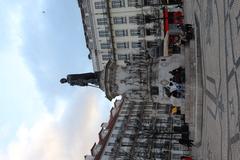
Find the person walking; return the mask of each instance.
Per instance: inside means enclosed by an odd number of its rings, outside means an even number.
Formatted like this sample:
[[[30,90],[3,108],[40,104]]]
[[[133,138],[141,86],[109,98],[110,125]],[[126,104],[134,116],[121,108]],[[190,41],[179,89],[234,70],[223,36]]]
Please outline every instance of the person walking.
[[[188,147],[192,147],[194,144],[193,145],[193,140],[189,139],[179,139],[179,143],[183,145]]]

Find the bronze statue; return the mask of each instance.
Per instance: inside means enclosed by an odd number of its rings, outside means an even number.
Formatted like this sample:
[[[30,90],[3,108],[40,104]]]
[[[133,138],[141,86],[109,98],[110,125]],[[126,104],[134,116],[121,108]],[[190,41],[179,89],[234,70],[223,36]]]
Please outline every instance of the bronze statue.
[[[92,84],[96,86],[99,86],[99,80],[100,72],[96,72],[94,73],[75,74],[71,74],[67,75],[67,78],[62,78],[60,81],[60,83],[68,83],[72,86],[76,85],[81,86],[89,86],[89,84]]]

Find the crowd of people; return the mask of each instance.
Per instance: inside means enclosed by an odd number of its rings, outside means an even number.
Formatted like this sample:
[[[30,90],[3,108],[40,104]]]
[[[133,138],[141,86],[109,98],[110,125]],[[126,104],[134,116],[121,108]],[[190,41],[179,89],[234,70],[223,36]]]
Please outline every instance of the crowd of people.
[[[185,80],[185,69],[181,66],[177,68],[169,72],[173,77],[171,79],[170,77],[170,81],[169,85],[164,88],[165,90],[166,95],[169,97],[172,97],[170,96],[177,98],[185,98],[185,84],[184,86]]]
[[[185,68],[184,68],[181,66],[178,67],[168,72],[170,73],[172,77],[169,80],[169,84],[164,88],[165,90],[165,92],[168,97],[181,98],[185,98]],[[193,145],[193,140],[189,138],[190,133],[188,124],[185,121],[185,115],[184,117],[184,125],[183,123],[181,127],[174,127],[174,132],[181,133],[182,137],[182,138],[177,141],[182,145],[188,147],[190,150]],[[181,111],[177,110],[180,108],[175,106],[174,106],[171,108],[175,108],[173,115],[174,114],[181,114]],[[192,160],[192,157],[190,156],[183,156],[182,155],[181,160]]]
[[[172,22],[170,26],[169,35],[169,48],[172,52],[170,53],[175,54],[180,54],[182,45],[186,45],[189,44],[190,40],[195,38],[194,37],[194,30],[192,24],[184,24],[183,18],[184,20],[184,18],[183,14],[173,14],[173,18]],[[177,98],[185,98],[185,68],[181,66],[180,66],[168,72],[172,76],[169,80],[169,84],[168,85],[164,87],[165,94],[170,98],[172,97]],[[193,145],[194,147],[193,141],[190,137],[189,127],[187,123],[185,121],[185,116],[183,116],[184,118],[184,124],[181,125],[181,127],[174,127],[174,132],[180,133],[182,135],[181,139],[178,140],[179,144],[180,144],[189,148],[190,150]],[[172,107],[172,114],[181,114],[181,107],[173,106]],[[192,157],[188,155],[183,155],[182,157],[181,155],[181,160],[192,160]],[[179,8],[182,8],[183,3],[178,3],[180,4],[175,7]],[[182,0],[177,0],[175,1],[179,2]]]
[[[187,24],[183,25],[179,25],[177,26],[182,32],[182,34],[180,34],[180,38],[181,36],[180,40],[181,44],[186,45],[184,44],[189,43],[190,40],[194,38],[194,33],[193,29],[192,24]]]

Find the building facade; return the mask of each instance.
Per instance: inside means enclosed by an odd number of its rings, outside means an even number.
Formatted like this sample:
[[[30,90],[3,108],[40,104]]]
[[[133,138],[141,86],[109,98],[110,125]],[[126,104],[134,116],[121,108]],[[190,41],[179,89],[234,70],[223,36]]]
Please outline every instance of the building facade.
[[[184,109],[184,98],[169,97],[163,87],[168,87],[171,76],[170,72],[176,68],[184,67],[183,56],[179,54],[166,57],[160,57],[158,60],[154,61],[150,59],[138,59],[131,63],[131,62],[125,66],[117,65],[115,61],[109,61],[106,65],[101,75],[100,88],[106,93],[106,97],[111,100],[112,99],[119,95],[123,96],[122,100],[116,101],[114,106],[110,113],[110,118],[108,123],[103,123],[102,128],[99,134],[99,142],[94,145],[91,150],[91,155],[84,156],[86,160],[102,160],[127,159],[125,160],[140,159],[179,160],[181,156],[186,156],[190,154],[190,152],[186,146],[180,143],[180,140],[184,139],[188,139],[189,135],[188,125],[185,121],[185,117],[182,112]],[[183,103],[176,102],[176,100],[177,100]]]
[[[119,65],[125,65],[124,61],[136,58],[134,57],[148,52],[156,52],[156,54],[162,54],[159,51],[159,46],[162,49],[164,35],[163,28],[163,14],[161,7],[162,2],[158,0],[145,1],[137,0],[78,0],[81,11],[85,34],[87,46],[90,52],[89,57],[92,60],[94,71],[102,71],[110,58],[116,60]]]
[[[187,147],[184,146],[179,143],[179,139],[183,136],[188,136],[188,129],[189,128],[185,127],[185,132],[183,132],[184,120],[184,115],[180,114],[173,115],[171,112],[172,105],[168,104],[164,104],[148,102],[140,102],[130,101],[126,98],[124,98],[120,101],[116,101],[115,106],[111,111],[109,123],[102,123],[102,129],[99,134],[99,142],[94,144],[91,150],[91,155],[84,156],[86,160],[109,160],[118,159],[120,160],[127,159],[125,160],[140,159],[148,160],[153,159],[166,159],[179,160],[181,156],[188,155],[190,152]]]
[[[185,101],[184,98],[185,83],[184,56],[180,52],[180,48],[177,48],[173,42],[178,35],[177,28],[172,30],[178,22],[182,13],[179,8],[172,6],[166,9],[166,4],[177,5],[182,3],[181,0],[170,0],[166,1],[162,0],[78,0],[81,11],[87,45],[90,52],[89,57],[92,61],[95,73],[100,71],[99,86],[106,94],[106,97],[111,100],[120,94],[123,98],[115,102],[114,106],[110,112],[110,117],[108,122],[101,125],[102,129],[99,133],[99,141],[95,143],[91,150],[91,155],[86,155],[84,160],[130,160],[139,159],[150,160],[154,159],[165,160],[179,160],[183,156],[190,156],[189,145],[181,141],[185,140],[189,140],[189,132],[188,125],[185,121],[184,110]]]

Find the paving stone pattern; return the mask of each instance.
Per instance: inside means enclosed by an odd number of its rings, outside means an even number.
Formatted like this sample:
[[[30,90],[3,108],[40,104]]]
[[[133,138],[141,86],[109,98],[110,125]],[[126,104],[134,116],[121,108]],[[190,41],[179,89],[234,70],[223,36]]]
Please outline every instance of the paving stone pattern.
[[[203,105],[201,133],[201,142],[194,149],[195,159],[212,160],[240,160],[240,0],[185,0],[185,12],[188,16],[188,21],[194,24],[199,32],[199,41],[200,51],[202,64],[203,96]]]

